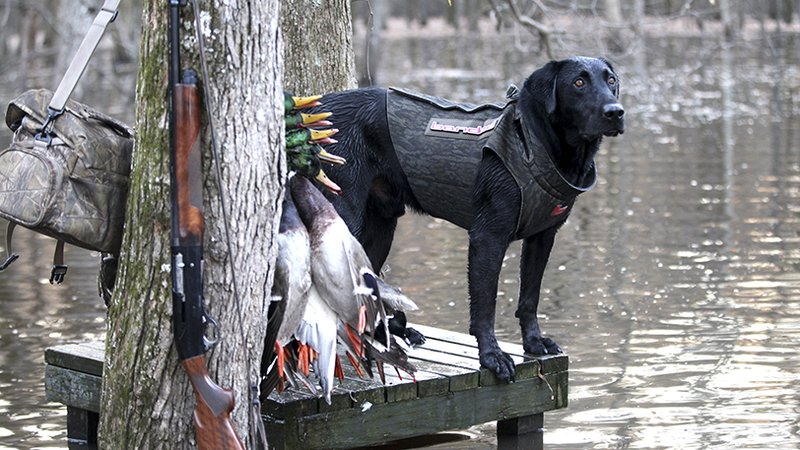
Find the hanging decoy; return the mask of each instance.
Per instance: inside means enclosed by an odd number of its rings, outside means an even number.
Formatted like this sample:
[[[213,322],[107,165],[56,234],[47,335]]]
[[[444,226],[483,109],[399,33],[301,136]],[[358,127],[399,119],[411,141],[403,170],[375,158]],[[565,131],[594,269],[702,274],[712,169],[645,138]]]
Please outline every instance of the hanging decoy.
[[[289,343],[305,311],[308,298],[308,292],[311,288],[310,263],[310,243],[307,231],[298,214],[289,190],[285,190],[282,212],[277,239],[278,251],[271,294],[272,298],[268,313],[268,324],[264,344],[264,352],[261,363],[261,374],[267,374],[273,361],[278,360],[277,366],[271,375],[266,377],[261,385],[262,396],[266,397],[275,387],[284,374],[286,355],[285,348]]]
[[[300,217],[308,231],[311,244],[311,263],[312,281],[321,295],[345,323],[361,334],[366,330],[374,332],[375,324],[368,321],[366,317],[385,319],[385,311],[381,303],[371,297],[377,290],[377,276],[373,273],[370,262],[359,242],[352,235],[344,222],[336,212],[332,204],[307,180],[301,177],[293,177],[289,184]]]
[[[308,293],[312,286],[310,267],[311,253],[309,235],[297,212],[290,190],[286,190],[285,194],[278,238],[278,255],[276,262],[275,278],[273,285],[273,294],[281,295],[284,309],[279,329],[274,340],[283,345],[287,344],[300,322],[305,311],[308,300]]]

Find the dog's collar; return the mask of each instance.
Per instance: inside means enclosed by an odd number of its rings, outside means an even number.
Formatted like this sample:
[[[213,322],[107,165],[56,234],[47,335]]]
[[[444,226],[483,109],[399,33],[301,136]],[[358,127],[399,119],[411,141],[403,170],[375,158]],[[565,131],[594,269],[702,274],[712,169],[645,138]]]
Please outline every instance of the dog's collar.
[[[559,225],[565,221],[577,196],[593,187],[596,182],[596,173],[593,165],[589,182],[584,186],[576,186],[567,181],[557,168],[543,144],[532,131],[524,118],[517,109],[518,102],[512,101],[507,106],[492,135],[486,143],[486,147],[492,150],[498,156],[514,179],[520,191],[521,204],[516,229],[517,236],[522,238],[536,234],[546,229]]]
[[[514,102],[513,106],[509,105],[513,108],[514,120],[518,122],[522,131],[522,138],[524,145],[523,159],[533,173],[535,180],[553,195],[566,200],[570,200],[594,188],[597,182],[596,166],[593,161],[586,182],[581,187],[568,181],[552,158],[550,153],[534,132],[530,119],[525,117],[516,106],[519,102]]]

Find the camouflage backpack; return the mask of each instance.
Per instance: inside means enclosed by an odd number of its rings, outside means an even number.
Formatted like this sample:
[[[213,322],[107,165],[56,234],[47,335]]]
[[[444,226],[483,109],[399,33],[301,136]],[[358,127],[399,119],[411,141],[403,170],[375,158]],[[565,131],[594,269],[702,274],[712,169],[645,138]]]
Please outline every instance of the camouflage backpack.
[[[6,237],[7,257],[0,265],[2,271],[19,256],[11,251],[11,243],[14,226],[19,225],[58,239],[50,283],[62,283],[67,268],[63,262],[64,242],[105,253],[117,254],[120,250],[133,143],[133,132],[128,126],[85,105],[68,99],[106,27],[115,17],[119,0],[106,0],[55,93],[44,89],[27,91],[10,102],[5,119],[14,136],[10,147],[0,152],[0,217],[9,221]]]

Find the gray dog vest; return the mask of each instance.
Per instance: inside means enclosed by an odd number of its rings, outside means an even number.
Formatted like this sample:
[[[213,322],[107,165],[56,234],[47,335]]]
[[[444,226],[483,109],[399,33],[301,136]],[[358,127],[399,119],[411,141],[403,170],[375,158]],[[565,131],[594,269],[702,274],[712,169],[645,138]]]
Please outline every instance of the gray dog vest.
[[[485,150],[494,152],[514,178],[521,194],[521,206],[516,228],[517,238],[526,238],[565,221],[578,194],[593,188],[597,179],[594,165],[586,186],[575,186],[564,179],[544,147],[535,136],[525,118],[517,109],[517,103],[514,99],[504,106],[493,104],[477,105],[453,102],[440,98],[394,88],[387,92],[387,115],[392,143],[414,195],[427,214],[444,219],[469,230],[474,218],[472,198],[477,170]]]

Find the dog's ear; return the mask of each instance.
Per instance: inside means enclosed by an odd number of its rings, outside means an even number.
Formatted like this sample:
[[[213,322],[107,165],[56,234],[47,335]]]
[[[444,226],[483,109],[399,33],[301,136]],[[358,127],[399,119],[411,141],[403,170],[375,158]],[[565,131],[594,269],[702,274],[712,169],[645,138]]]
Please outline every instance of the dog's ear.
[[[557,72],[555,72],[551,81],[552,87],[549,92],[549,95],[545,99],[545,105],[548,116],[555,113],[557,104],[557,85],[558,81]]]
[[[611,63],[606,58],[602,57],[600,57],[596,58],[606,64],[613,74],[614,73],[616,76],[616,73]]]
[[[532,73],[526,81],[524,88],[528,94],[532,96],[534,101],[539,102],[543,105],[546,114],[551,115],[556,112],[557,104],[557,83],[558,79],[557,75],[560,68],[560,61],[550,61],[545,65]]]
[[[612,64],[606,59],[602,57],[597,58],[607,65],[609,69],[616,78],[617,82],[615,85],[614,90],[614,94],[616,98],[619,98],[620,90],[619,76],[616,73],[614,69]]]
[[[540,70],[544,72],[542,79],[545,89],[544,88],[545,99],[544,103],[547,114],[551,115],[555,113],[557,106],[557,94],[558,72],[560,68],[560,61],[550,61]]]

